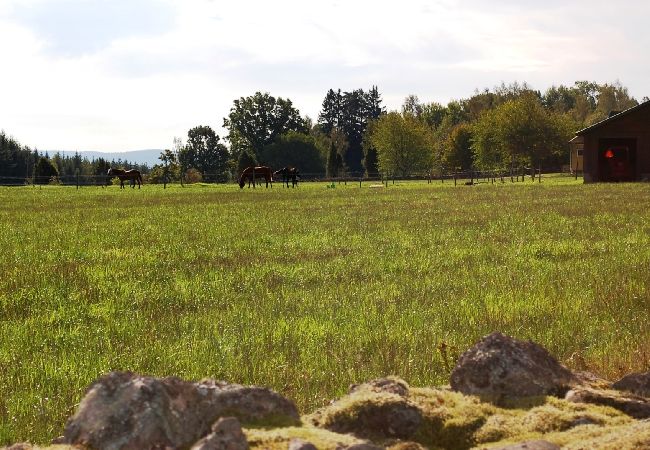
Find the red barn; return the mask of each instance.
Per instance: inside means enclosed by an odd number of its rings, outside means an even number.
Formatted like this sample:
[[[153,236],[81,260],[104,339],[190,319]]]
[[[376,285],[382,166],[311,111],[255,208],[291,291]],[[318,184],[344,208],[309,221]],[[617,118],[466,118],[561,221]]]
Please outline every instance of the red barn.
[[[583,167],[585,183],[592,182],[608,182],[650,180],[650,100],[622,112],[611,114],[609,118],[577,132],[576,137],[572,141],[573,145],[582,144]]]

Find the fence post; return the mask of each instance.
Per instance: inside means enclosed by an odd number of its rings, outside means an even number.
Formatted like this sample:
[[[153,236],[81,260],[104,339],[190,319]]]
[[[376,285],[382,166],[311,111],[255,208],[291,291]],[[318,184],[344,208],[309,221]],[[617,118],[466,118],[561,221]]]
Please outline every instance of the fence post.
[[[457,184],[457,173],[455,169],[454,171],[453,178],[454,182],[454,186],[458,185]]]
[[[541,183],[542,174],[542,170],[541,165],[539,167],[538,182]]]
[[[79,170],[78,167],[75,171],[76,175],[76,188],[78,191],[79,187]]]
[[[360,177],[359,180],[359,186],[361,189],[362,185],[362,177]]]

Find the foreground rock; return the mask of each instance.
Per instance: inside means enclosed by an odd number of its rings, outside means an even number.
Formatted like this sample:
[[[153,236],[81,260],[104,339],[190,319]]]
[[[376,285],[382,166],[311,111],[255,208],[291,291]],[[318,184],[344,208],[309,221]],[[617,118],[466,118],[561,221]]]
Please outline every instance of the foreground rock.
[[[484,338],[461,356],[451,375],[451,386],[453,390],[469,395],[477,395],[492,400],[550,395],[562,396],[574,385],[579,382],[570,370],[563,366],[542,347],[532,342],[519,341],[499,333],[493,333]]]
[[[351,394],[365,390],[376,392],[383,392],[395,394],[403,397],[407,397],[409,392],[409,386],[405,381],[397,377],[384,377],[361,384],[355,384],[350,387],[348,393]]]
[[[650,400],[632,395],[627,395],[612,391],[599,391],[587,388],[575,388],[566,393],[566,400],[575,403],[586,403],[611,407],[620,411],[636,419],[645,419],[650,418]]]
[[[315,413],[311,418],[311,423],[318,427],[339,433],[350,433],[358,437],[367,438],[408,438],[416,432],[422,422],[422,413],[420,409],[406,398],[408,394],[408,384],[402,380],[392,377],[375,380],[359,385],[352,386],[348,395]]]
[[[219,419],[213,426],[211,433],[192,446],[191,450],[249,450],[249,445],[238,420],[232,417]]]
[[[305,441],[301,439],[292,439],[289,444],[288,449],[289,450],[317,450],[317,447],[313,444],[309,442]]]
[[[643,373],[636,373],[628,375],[613,384],[612,387],[618,390],[627,391],[640,396],[650,397],[650,371]]]
[[[492,450],[559,450],[562,448],[555,444],[542,440],[536,440],[534,441],[529,441],[517,444],[509,445],[504,447],[500,447]]]
[[[293,402],[270,390],[207,380],[195,383],[172,378],[161,379],[120,372],[108,374],[90,386],[75,415],[68,422],[63,437],[56,442],[69,445],[55,445],[46,450],[105,449],[254,450],[271,449],[310,450],[399,450],[450,449],[553,450],[560,446],[565,450],[627,450],[650,449],[650,399],[633,393],[645,392],[648,374],[635,374],[614,384],[621,390],[613,390],[610,382],[590,373],[571,373],[535,343],[517,341],[498,333],[485,338],[462,356],[452,375],[453,391],[448,388],[413,387],[397,377],[382,378],[352,386],[348,394],[300,420]],[[15,444],[10,450],[44,450],[29,444]],[[502,404],[493,400],[510,399]],[[557,396],[570,388],[564,397]]]
[[[266,388],[250,387],[207,380],[197,383],[187,382],[173,377],[160,379],[121,372],[113,372],[101,378],[90,387],[80,404],[76,414],[66,424],[63,438],[57,443],[82,445],[98,449],[182,448],[188,447],[210,432],[212,424],[221,416],[233,416],[245,423],[266,423],[278,425],[299,422],[299,416],[294,403]]]

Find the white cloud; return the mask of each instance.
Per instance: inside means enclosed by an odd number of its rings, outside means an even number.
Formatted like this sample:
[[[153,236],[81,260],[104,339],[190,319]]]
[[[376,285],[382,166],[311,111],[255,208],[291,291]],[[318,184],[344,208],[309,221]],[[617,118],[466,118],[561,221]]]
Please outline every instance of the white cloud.
[[[429,102],[469,96],[475,88],[491,87],[503,81],[527,81],[542,90],[554,83],[571,83],[578,79],[593,79],[602,82],[620,79],[635,96],[642,97],[650,66],[640,57],[649,43],[648,33],[640,23],[650,10],[643,2],[624,0],[617,2],[617,14],[632,13],[639,26],[621,27],[611,20],[611,6],[605,2],[548,0],[543,2],[504,0],[489,3],[476,0],[404,0],[400,2],[279,0],[273,1],[145,0],[0,0],[0,53],[5,61],[11,61],[11,69],[0,71],[3,107],[0,111],[0,126],[27,145],[50,148],[117,150],[170,146],[173,136],[184,135],[190,127],[204,123],[218,130],[234,99],[260,90],[291,99],[303,113],[315,118],[328,88],[348,90],[378,85],[388,107],[397,109],[403,98],[412,93]],[[72,26],[55,25],[65,18]]]

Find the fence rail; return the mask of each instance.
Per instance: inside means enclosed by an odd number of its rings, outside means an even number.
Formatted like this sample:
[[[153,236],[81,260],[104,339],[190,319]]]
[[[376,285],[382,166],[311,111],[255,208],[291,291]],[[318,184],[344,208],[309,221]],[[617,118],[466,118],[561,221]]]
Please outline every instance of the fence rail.
[[[300,173],[299,182],[325,182],[334,184],[363,183],[373,182],[386,185],[400,181],[424,181],[430,184],[436,182],[444,183],[448,182],[466,185],[485,183],[523,182],[527,179],[541,183],[545,172],[540,168],[521,167],[514,170],[498,170],[480,171],[476,170],[416,173],[408,175],[388,174],[376,174],[348,173],[337,176],[328,176],[324,173]],[[67,175],[55,177],[14,177],[0,176],[0,186],[47,185],[45,184],[82,187],[87,186],[105,187],[114,183],[114,179],[105,175],[83,175]],[[221,176],[214,174],[204,174],[200,182],[206,184],[229,184],[237,182],[237,178],[233,176],[228,177],[227,181]],[[549,172],[547,173],[556,173],[562,176],[578,178],[578,173]],[[180,180],[159,180],[156,184],[178,184]],[[143,174],[144,184],[150,183],[149,176]],[[282,178],[274,178],[275,183],[282,182]]]

